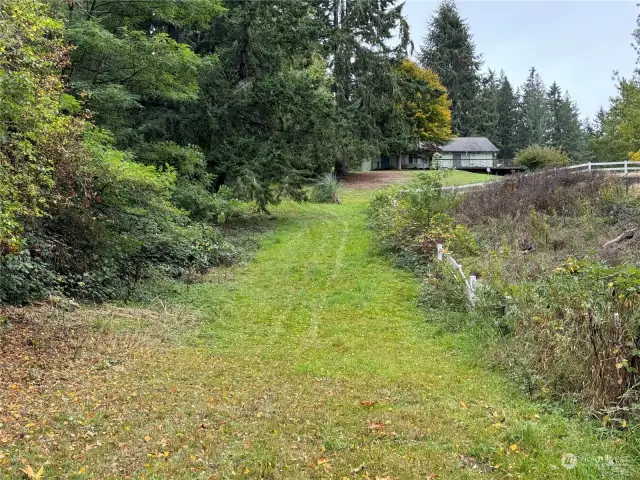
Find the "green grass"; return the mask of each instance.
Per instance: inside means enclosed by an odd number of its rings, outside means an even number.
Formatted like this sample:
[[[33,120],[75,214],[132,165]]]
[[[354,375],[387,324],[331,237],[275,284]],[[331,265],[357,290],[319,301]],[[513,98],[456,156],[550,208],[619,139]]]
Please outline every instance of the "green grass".
[[[501,177],[494,175],[474,173],[462,171],[454,170],[449,172],[443,180],[443,186],[465,185],[468,184],[480,183],[499,180]]]
[[[429,320],[417,304],[419,285],[413,276],[394,267],[377,253],[371,231],[367,231],[364,210],[371,191],[341,191],[342,205],[317,205],[286,203],[274,210],[277,217],[275,232],[265,234],[255,260],[220,281],[182,287],[175,300],[200,312],[204,324],[183,348],[139,352],[120,369],[85,373],[94,387],[75,386],[59,418],[49,420],[60,424],[56,445],[44,455],[37,442],[11,453],[9,465],[17,472],[18,455],[35,467],[45,465],[46,478],[98,478],[271,479],[354,478],[429,479],[473,479],[477,478],[572,479],[619,478],[607,464],[608,454],[617,466],[624,463],[623,446],[606,437],[598,438],[590,424],[550,412],[524,398],[514,386],[484,364],[473,335],[444,333]],[[565,452],[578,456],[578,467],[568,471],[559,465]],[[447,180],[468,183],[467,175],[454,175]]]

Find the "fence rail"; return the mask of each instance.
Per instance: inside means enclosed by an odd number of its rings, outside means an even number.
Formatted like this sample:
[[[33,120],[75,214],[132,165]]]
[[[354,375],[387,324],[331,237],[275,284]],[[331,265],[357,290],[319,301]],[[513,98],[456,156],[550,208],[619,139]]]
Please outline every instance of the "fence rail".
[[[557,171],[590,171],[622,173],[626,175],[633,172],[640,172],[640,163],[626,160],[621,162],[592,162],[564,167],[558,167],[553,170]],[[496,180],[494,181],[454,186],[442,187],[441,191],[464,191],[476,189],[481,189],[487,186],[502,181]],[[524,174],[525,175],[535,175],[535,172]]]
[[[447,261],[454,270],[455,274],[460,276],[461,280],[464,282],[468,299],[472,307],[475,306],[477,283],[477,277],[473,275],[466,277],[463,270],[462,265],[457,262],[450,253],[446,252],[442,244],[437,244],[437,260],[440,262]]]

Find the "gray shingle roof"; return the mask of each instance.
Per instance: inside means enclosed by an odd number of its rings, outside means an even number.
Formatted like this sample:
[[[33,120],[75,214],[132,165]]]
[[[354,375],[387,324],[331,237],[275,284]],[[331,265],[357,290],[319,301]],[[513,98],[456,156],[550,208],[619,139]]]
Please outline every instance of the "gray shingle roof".
[[[445,152],[497,152],[500,150],[485,137],[460,137],[454,139],[448,144],[442,147],[441,150]]]

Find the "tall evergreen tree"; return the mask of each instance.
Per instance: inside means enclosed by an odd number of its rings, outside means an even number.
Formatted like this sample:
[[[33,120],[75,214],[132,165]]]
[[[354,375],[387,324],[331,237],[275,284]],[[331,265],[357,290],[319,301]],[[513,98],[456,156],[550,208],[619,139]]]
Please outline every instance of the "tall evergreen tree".
[[[377,155],[387,150],[390,139],[385,138],[383,126],[396,107],[395,63],[406,56],[410,41],[408,24],[402,13],[403,4],[396,0],[373,1],[369,0],[316,0],[316,16],[324,27],[322,45],[333,80],[333,88],[340,113],[350,122],[354,129],[354,136],[341,148],[343,155],[335,164],[337,173],[344,173],[349,164],[359,164],[364,157]]]
[[[565,137],[565,131],[568,121],[566,117],[566,107],[563,99],[561,90],[555,81],[550,87],[548,92],[549,122],[548,139],[547,143],[551,146],[558,148],[563,148]]]
[[[496,108],[497,114],[497,119],[495,140],[496,144],[500,150],[499,154],[500,158],[514,158],[516,149],[516,128],[518,120],[518,100],[508,79],[502,71],[499,81],[500,86],[498,91]]]
[[[586,139],[582,124],[579,117],[579,111],[577,105],[571,99],[568,93],[562,94],[559,86],[554,82],[551,86],[548,92],[549,120],[549,124],[547,144],[562,150],[574,161],[580,160],[586,153]]]
[[[447,89],[452,105],[452,128],[455,133],[462,136],[468,136],[473,134],[477,123],[474,118],[476,111],[476,99],[479,89],[479,70],[481,62],[475,51],[475,45],[468,25],[460,15],[454,0],[443,0],[434,16],[430,19],[420,52],[419,59],[422,66],[432,70],[438,74],[442,83]]]
[[[522,95],[520,107],[521,113],[519,129],[520,129],[520,148],[536,144],[543,145],[547,139],[549,124],[549,112],[546,88],[542,79],[533,66],[530,70],[529,75],[522,88]]]
[[[473,130],[474,134],[487,137],[492,141],[496,142],[499,115],[498,114],[498,99],[500,87],[499,79],[493,70],[489,69],[486,75],[481,76],[480,89],[476,101],[475,115],[474,120],[475,125]]]

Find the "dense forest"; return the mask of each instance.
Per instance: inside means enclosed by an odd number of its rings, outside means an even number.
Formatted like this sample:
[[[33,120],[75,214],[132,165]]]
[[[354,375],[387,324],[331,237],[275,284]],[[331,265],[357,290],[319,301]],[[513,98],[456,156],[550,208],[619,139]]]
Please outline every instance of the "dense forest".
[[[421,150],[434,151],[455,135],[484,135],[496,142],[504,159],[533,144],[557,147],[575,161],[638,158],[640,80],[619,79],[619,95],[592,122],[581,121],[575,101],[555,83],[547,88],[534,67],[523,86],[514,89],[505,73],[482,72],[482,58],[476,51],[469,28],[451,0],[445,0],[430,21],[428,33],[414,63],[408,25],[397,0],[243,0],[154,0],[4,0],[0,5],[0,303],[20,303],[59,294],[95,300],[126,297],[141,280],[155,274],[179,276],[233,260],[237,252],[222,238],[217,225],[245,212],[247,203],[264,212],[283,198],[306,199],[304,186],[326,172],[342,173],[374,155]]]

